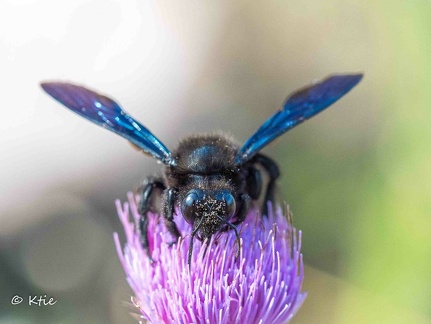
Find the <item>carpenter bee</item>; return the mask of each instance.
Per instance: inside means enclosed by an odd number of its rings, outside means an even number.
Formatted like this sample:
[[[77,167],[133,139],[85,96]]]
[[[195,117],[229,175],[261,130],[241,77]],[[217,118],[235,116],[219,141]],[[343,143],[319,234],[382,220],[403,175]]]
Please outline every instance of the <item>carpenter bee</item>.
[[[141,216],[139,227],[143,247],[150,255],[147,230],[148,224],[147,213],[151,210],[157,210],[153,197],[161,195],[163,202],[162,214],[168,230],[177,240],[181,235],[173,219],[177,207],[185,219],[192,227],[191,238],[188,256],[188,264],[190,265],[194,237],[204,240],[221,231],[234,230],[239,245],[239,234],[236,226],[244,221],[252,202],[260,198],[263,185],[261,172],[265,171],[269,179],[265,186],[264,206],[274,199],[275,182],[279,175],[278,166],[273,160],[258,152],[279,136],[328,107],[352,89],[362,79],[362,74],[331,75],[320,82],[316,82],[293,93],[288,97],[283,107],[261,125],[259,129],[240,147],[224,134],[202,135],[193,135],[182,140],[176,149],[171,152],[164,144],[145,127],[124,111],[112,99],[80,86],[68,83],[56,82],[48,82],[40,84],[48,94],[74,112],[95,123],[116,133],[125,138],[140,149],[164,164],[163,176],[159,178],[148,178],[140,188],[139,212]],[[261,213],[266,214],[265,206]]]

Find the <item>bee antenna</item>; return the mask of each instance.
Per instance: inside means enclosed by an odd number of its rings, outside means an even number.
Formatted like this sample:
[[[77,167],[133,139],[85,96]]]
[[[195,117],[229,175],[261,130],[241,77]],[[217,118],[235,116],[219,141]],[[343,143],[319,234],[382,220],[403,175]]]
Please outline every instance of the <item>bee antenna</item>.
[[[230,222],[220,216],[218,216],[220,220],[221,220],[231,228],[234,230],[236,237],[236,241],[238,245],[238,249],[236,255],[238,258],[241,247],[241,244],[239,234],[236,226]]]
[[[192,233],[190,242],[189,246],[188,257],[188,261],[187,261],[189,269],[190,271],[191,265],[191,260],[193,248],[193,242],[195,234],[196,233]]]
[[[203,222],[203,218],[202,217],[199,223],[196,227],[192,232],[189,247],[188,256],[188,260],[187,262],[190,270],[191,264],[191,260],[192,256],[193,246],[194,237],[199,229]],[[194,227],[194,222],[193,225]]]
[[[204,251],[203,256],[204,258],[206,254],[209,246],[210,241],[211,240],[207,238],[205,241],[206,241],[206,245]]]

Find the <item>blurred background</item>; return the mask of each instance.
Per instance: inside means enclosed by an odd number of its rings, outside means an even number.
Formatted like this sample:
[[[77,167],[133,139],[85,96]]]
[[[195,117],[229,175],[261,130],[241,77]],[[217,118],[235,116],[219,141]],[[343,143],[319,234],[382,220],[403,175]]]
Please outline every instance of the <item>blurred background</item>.
[[[268,116],[279,109],[288,93],[330,73],[363,72],[366,76],[355,89],[325,112],[288,133],[263,151],[278,160],[282,175],[278,187],[294,213],[294,225],[303,231],[303,251],[306,268],[304,288],[309,296],[293,323],[431,323],[431,58],[431,1],[375,1],[341,0],[285,1],[111,0],[107,1],[1,0],[0,5],[0,81],[2,102],[0,134],[0,323],[135,323],[126,305],[132,293],[116,255],[111,233],[122,231],[114,206],[115,199],[125,200],[127,192],[135,189],[146,176],[157,173],[160,167],[155,161],[132,149],[125,140],[74,115],[49,98],[38,86],[41,80],[67,80],[86,85],[114,98],[129,112],[148,127],[170,148],[174,148],[180,136],[220,129],[230,132],[242,144]],[[44,295],[57,299],[55,306],[10,305],[14,295]]]

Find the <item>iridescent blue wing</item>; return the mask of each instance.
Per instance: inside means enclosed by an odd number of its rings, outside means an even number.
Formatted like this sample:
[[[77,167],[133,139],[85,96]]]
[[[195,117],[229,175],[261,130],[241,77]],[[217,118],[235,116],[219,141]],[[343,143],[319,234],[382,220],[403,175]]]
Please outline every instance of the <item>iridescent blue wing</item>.
[[[308,86],[295,92],[289,96],[283,108],[263,123],[257,131],[248,139],[240,150],[236,158],[236,164],[240,165],[248,161],[259,151],[265,146],[282,134],[299,124],[320,112],[338,100],[354,87],[362,79],[362,74],[352,74],[350,75],[334,75],[327,78],[320,82]]]
[[[173,164],[174,160],[171,157],[171,153],[160,140],[159,140],[146,128],[121,109],[119,105],[111,99],[81,86],[68,83],[56,82],[47,82],[41,84],[42,88],[51,96],[74,112],[91,121],[120,135],[127,139],[147,153],[166,164]]]

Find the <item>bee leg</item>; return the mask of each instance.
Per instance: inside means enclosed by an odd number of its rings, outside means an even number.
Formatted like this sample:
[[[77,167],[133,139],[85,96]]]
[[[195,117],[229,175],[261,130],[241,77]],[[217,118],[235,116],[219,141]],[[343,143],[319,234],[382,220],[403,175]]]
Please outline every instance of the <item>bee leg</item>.
[[[148,231],[148,219],[147,214],[150,210],[152,208],[151,201],[154,191],[154,189],[164,190],[166,187],[162,181],[149,178],[138,190],[140,195],[140,199],[138,207],[138,211],[141,216],[139,223],[140,238],[143,249],[147,252],[148,255],[151,259],[151,255],[149,250]]]
[[[251,167],[249,170],[247,177],[247,191],[250,196],[253,200],[257,200],[260,196],[262,188],[262,179],[260,170],[256,169],[255,167]]]
[[[255,162],[258,163],[265,169],[269,176],[269,180],[266,191],[264,203],[262,210],[264,215],[268,215],[268,201],[274,202],[275,198],[276,181],[280,174],[279,169],[277,165],[273,160],[266,156],[262,154],[257,154],[254,158]]]
[[[175,237],[175,241],[170,243],[170,245],[172,245],[176,243],[181,235],[174,221],[175,205],[176,190],[173,188],[169,188],[164,192],[165,200],[164,211],[165,223],[167,230]]]
[[[235,222],[233,222],[233,225],[237,225],[243,222],[245,219],[247,215],[248,209],[249,211],[251,201],[251,197],[247,194],[242,194],[240,198],[240,208],[237,215]]]

